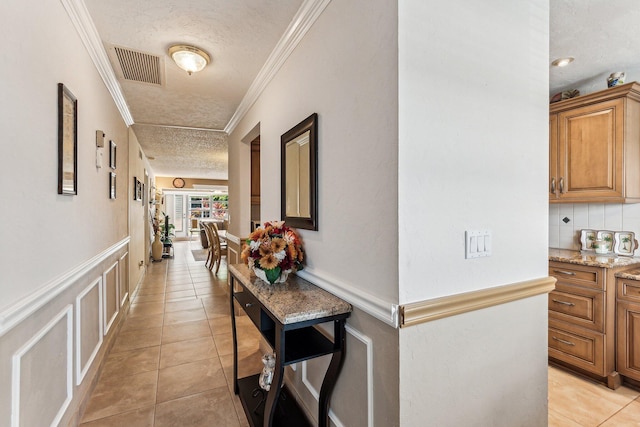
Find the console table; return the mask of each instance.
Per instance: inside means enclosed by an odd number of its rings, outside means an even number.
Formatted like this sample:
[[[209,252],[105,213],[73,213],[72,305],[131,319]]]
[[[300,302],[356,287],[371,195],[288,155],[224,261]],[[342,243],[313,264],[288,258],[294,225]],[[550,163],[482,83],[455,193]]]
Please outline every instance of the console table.
[[[352,309],[348,303],[297,276],[290,276],[286,283],[270,285],[251,274],[247,266],[243,264],[229,265],[230,304],[233,336],[234,358],[234,393],[238,394],[251,427],[292,426],[299,427],[312,425],[288,390],[282,388],[285,366],[320,356],[333,354],[320,390],[318,421],[319,427],[329,426],[328,415],[330,397],[343,364],[345,351],[345,323]],[[234,300],[240,305],[273,349],[276,360],[270,391],[266,392],[258,386],[259,374],[238,379],[238,362],[237,337]],[[314,325],[333,321],[334,338],[330,339]]]

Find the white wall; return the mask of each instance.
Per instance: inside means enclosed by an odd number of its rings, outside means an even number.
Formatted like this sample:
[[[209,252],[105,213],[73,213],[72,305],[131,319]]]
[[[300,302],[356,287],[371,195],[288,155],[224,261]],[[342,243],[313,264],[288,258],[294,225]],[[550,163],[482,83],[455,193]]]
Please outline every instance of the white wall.
[[[444,8],[438,2],[411,1],[400,3],[399,115],[400,119],[399,192],[400,302],[404,303],[541,277],[546,271],[547,194],[541,191],[539,183],[547,179],[548,137],[547,65],[548,49],[548,6],[546,1],[517,2],[497,0],[478,2],[459,0],[448,3]],[[465,261],[465,230],[486,229],[493,231],[492,257]]]
[[[319,118],[318,162],[319,166],[319,228],[317,232],[301,230],[310,270],[333,277],[361,290],[391,302],[397,301],[397,66],[396,7],[380,0],[375,8],[365,1],[331,2],[331,3],[253,107],[230,136],[230,158],[237,166],[230,168],[230,200],[242,206],[232,205],[232,230],[241,236],[249,232],[250,195],[249,182],[249,146],[240,141],[259,123],[261,142],[261,215],[263,221],[280,218],[280,136],[312,113],[317,111]]]
[[[128,265],[137,263],[138,253],[130,261],[129,246],[129,145],[127,128],[61,2],[36,0],[3,0],[0,4],[0,35],[10,48],[0,51],[0,79],[3,83],[3,96],[0,100],[0,129],[3,158],[0,179],[3,189],[3,202],[0,211],[0,234],[3,244],[0,254],[0,425],[77,425],[79,409],[127,307]],[[63,82],[78,99],[78,196],[57,195],[58,130],[57,85]],[[104,130],[106,147],[110,139],[117,143],[117,199],[109,199],[109,148],[104,149],[103,168],[96,168],[96,130]]]
[[[65,11],[60,1],[45,2],[34,0],[3,0],[0,5],[0,35],[10,48],[0,54],[0,78],[3,82],[3,95],[0,101],[0,131],[2,138],[3,165],[0,172],[4,201],[0,210],[0,234],[4,240],[0,260],[0,295],[0,310],[25,297],[52,279],[61,275],[127,236],[127,200],[128,146],[127,129]],[[57,85],[61,81],[78,98],[78,196],[57,195],[57,163],[58,159],[57,120]],[[108,198],[108,151],[105,151],[104,168],[96,169],[95,132],[98,128],[106,133],[106,140],[113,139],[117,144],[120,155],[117,167],[119,197],[115,201]]]
[[[548,0],[513,1],[509,0],[436,2],[414,0],[399,3],[399,253],[400,303],[408,303],[547,276],[547,195],[545,186],[548,163]],[[532,298],[400,330],[400,367],[401,425],[476,426],[490,425],[501,426],[521,425],[526,418],[528,425],[546,425],[546,296]],[[465,260],[464,230],[492,229],[493,233],[492,257]]]
[[[351,398],[354,385],[361,384],[360,394],[371,388],[373,408],[364,394],[350,401],[351,405],[335,404],[336,418],[345,425],[357,427],[370,425],[391,426],[398,424],[397,353],[397,330],[363,313],[359,304],[371,298],[389,307],[397,301],[397,4],[383,0],[354,0],[331,2],[248,113],[229,137],[231,233],[242,236],[249,232],[250,216],[250,138],[245,138],[259,123],[261,146],[261,220],[280,219],[280,136],[312,113],[318,113],[319,223],[318,232],[300,230],[306,252],[307,273],[361,298],[353,302],[356,311],[348,323],[356,329],[348,335],[348,340],[354,340],[333,397],[335,403]],[[305,377],[301,366],[295,373],[297,390],[309,408],[315,408],[315,400],[302,377],[317,378],[317,364],[310,362]],[[367,351],[373,352],[373,366],[367,362]]]

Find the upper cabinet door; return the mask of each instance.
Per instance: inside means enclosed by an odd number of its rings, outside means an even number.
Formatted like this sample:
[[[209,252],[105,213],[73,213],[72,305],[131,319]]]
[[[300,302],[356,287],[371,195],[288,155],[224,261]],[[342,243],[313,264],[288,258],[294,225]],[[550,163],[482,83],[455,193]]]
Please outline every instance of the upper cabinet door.
[[[560,113],[558,117],[559,121],[559,130],[558,139],[559,149],[558,188],[561,198],[569,199],[590,197],[623,198],[624,115],[624,99],[616,99]]]
[[[551,114],[549,121],[550,144],[549,147],[549,183],[548,181],[549,189],[549,195],[550,201],[555,201],[558,197],[559,193],[558,180],[558,114]]]
[[[550,164],[549,179],[550,203],[640,203],[640,84],[633,82],[621,86],[550,104]]]

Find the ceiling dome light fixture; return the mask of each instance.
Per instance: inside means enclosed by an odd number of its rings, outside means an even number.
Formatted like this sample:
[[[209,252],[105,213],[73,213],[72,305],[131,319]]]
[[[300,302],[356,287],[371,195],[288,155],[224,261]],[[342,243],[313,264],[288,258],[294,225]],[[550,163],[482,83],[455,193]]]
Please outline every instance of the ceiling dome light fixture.
[[[553,66],[562,67],[566,66],[572,62],[573,62],[575,58],[573,57],[562,57],[564,58],[559,58],[553,61],[552,61],[551,65]]]
[[[180,68],[186,71],[190,75],[194,72],[198,72],[205,68],[205,67],[210,61],[210,56],[205,52],[197,47],[186,45],[175,45],[170,47],[168,52],[171,57]]]

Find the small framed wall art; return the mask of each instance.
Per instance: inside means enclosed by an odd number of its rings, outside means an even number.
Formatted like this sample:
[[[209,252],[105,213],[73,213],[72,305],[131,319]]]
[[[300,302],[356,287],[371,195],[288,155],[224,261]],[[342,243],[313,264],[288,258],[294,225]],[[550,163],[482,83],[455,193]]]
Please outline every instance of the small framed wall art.
[[[116,145],[114,141],[110,140],[110,150],[109,154],[110,168],[115,170],[116,168],[116,149],[117,149]]]
[[[109,175],[109,198],[112,199],[116,199],[116,175],[114,172],[110,172]]]
[[[136,201],[141,201],[142,199],[142,194],[143,190],[141,181],[136,178],[138,177],[134,177],[133,180],[133,200]]]
[[[66,86],[62,83],[58,83],[58,194],[69,195],[77,195],[77,127],[78,103],[76,98]]]

